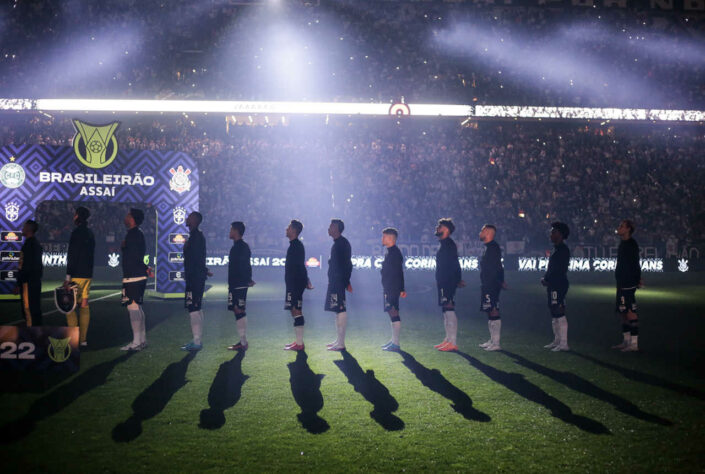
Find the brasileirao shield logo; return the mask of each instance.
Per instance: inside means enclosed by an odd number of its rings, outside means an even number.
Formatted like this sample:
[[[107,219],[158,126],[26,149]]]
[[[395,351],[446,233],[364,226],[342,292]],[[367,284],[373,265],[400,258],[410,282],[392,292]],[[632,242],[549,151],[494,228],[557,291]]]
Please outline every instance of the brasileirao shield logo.
[[[118,144],[114,134],[121,122],[115,122],[105,125],[94,125],[74,119],[73,123],[76,133],[73,140],[74,152],[81,163],[91,168],[98,169],[106,167],[114,160],[117,155],[118,149]]]
[[[60,339],[54,338],[50,336],[48,337],[50,344],[47,350],[48,355],[51,360],[58,363],[62,363],[69,359],[71,353],[70,338]]]

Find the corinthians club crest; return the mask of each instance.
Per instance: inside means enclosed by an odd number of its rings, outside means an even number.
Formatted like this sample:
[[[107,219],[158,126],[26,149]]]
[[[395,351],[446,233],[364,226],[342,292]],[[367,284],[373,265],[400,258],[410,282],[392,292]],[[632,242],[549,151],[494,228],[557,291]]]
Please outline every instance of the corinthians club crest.
[[[117,155],[118,149],[118,144],[114,134],[121,122],[115,122],[105,125],[94,125],[74,119],[73,122],[76,133],[73,140],[74,151],[79,160],[85,165],[91,168],[98,169],[106,167],[114,160]]]
[[[14,201],[10,201],[5,204],[5,216],[7,220],[11,222],[15,222],[19,217],[19,212],[20,208],[18,203]]]
[[[180,225],[184,224],[184,223],[186,219],[186,209],[180,206],[179,206],[173,209],[173,220],[175,224]]]
[[[190,190],[191,186],[191,182],[189,176],[191,173],[191,169],[186,169],[181,165],[179,165],[176,170],[172,168],[168,171],[171,173],[172,177],[170,181],[170,189],[180,194]]]

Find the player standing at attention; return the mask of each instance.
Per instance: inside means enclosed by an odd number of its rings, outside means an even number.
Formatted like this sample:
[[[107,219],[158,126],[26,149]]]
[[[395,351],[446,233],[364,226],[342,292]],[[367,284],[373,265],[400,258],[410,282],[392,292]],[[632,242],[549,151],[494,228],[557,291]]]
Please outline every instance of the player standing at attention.
[[[345,336],[347,323],[346,300],[345,291],[352,292],[352,287],[350,283],[350,278],[352,270],[351,247],[347,239],[341,235],[344,230],[344,222],[339,219],[332,219],[328,230],[328,234],[334,242],[331,248],[330,258],[328,262],[328,285],[324,310],[336,313],[336,325],[337,335],[336,340],[326,345],[329,351],[345,351]]]
[[[146,336],[145,314],[142,308],[144,293],[146,288],[148,267],[144,262],[145,251],[146,247],[144,235],[139,227],[144,220],[144,213],[141,209],[132,208],[125,217],[124,222],[128,231],[121,245],[122,251],[123,282],[122,289],[122,305],[127,307],[134,340],[120,349],[124,351],[139,351],[147,347]]]
[[[303,293],[305,289],[314,289],[308,278],[307,270],[305,264],[305,251],[304,246],[298,238],[303,229],[303,224],[294,218],[290,223],[286,230],[286,235],[290,242],[286,255],[285,270],[286,296],[284,309],[290,311],[294,320],[294,325],[296,340],[284,347],[284,350],[300,351],[304,350],[303,334],[304,330],[304,317],[302,313],[302,303]]]
[[[570,252],[564,241],[569,235],[569,227],[564,223],[555,222],[551,224],[550,240],[554,245],[554,249],[550,256],[546,273],[541,280],[541,284],[546,287],[548,303],[552,319],[552,326],[555,340],[545,346],[555,352],[570,350],[567,341],[568,324],[565,314],[565,299],[569,286],[567,275],[570,259]]]
[[[236,221],[231,224],[229,238],[234,241],[229,254],[228,279],[228,309],[234,312],[238,334],[240,338],[239,342],[228,347],[229,350],[244,351],[249,347],[246,335],[247,324],[246,309],[246,301],[248,288],[254,286],[256,282],[252,281],[251,252],[249,245],[243,239],[245,228],[244,222]]]
[[[385,351],[400,352],[400,336],[401,322],[399,312],[399,297],[406,297],[404,282],[403,265],[403,256],[396,244],[398,236],[398,231],[394,228],[389,227],[382,230],[382,244],[387,250],[381,269],[384,303],[384,311],[388,313],[391,321],[392,336],[390,341],[381,347]]]
[[[80,346],[84,348],[87,346],[87,335],[90,319],[89,297],[94,265],[95,241],[94,235],[87,225],[87,221],[90,216],[90,211],[84,207],[78,207],[73,217],[73,221],[76,226],[72,232],[70,237],[67,255],[67,267],[64,285],[67,289],[71,281],[77,285],[76,305],[79,307],[77,315],[75,310],[66,315],[68,327],[74,327],[79,326],[79,338]]]
[[[617,285],[616,304],[616,310],[621,316],[622,322],[623,342],[614,346],[613,349],[619,349],[624,352],[638,352],[638,338],[639,328],[635,295],[637,289],[643,287],[639,257],[639,246],[632,236],[635,229],[634,223],[630,220],[623,220],[617,229],[617,233],[621,240],[619,245],[615,275]]]
[[[186,225],[189,229],[189,237],[184,246],[185,307],[189,312],[193,340],[180,348],[185,351],[198,351],[202,349],[202,332],[204,317],[202,309],[202,300],[205,289],[205,282],[209,274],[206,264],[206,243],[204,235],[199,229],[203,219],[202,215],[195,211],[190,213],[186,220]]]
[[[487,313],[490,338],[487,342],[479,345],[487,351],[496,351],[501,350],[500,342],[501,322],[499,311],[499,301],[500,291],[507,286],[504,280],[504,270],[501,259],[501,249],[495,239],[496,227],[488,224],[482,227],[479,237],[486,247],[480,260],[481,297],[480,310]]]
[[[27,220],[23,226],[22,233],[24,240],[20,253],[19,268],[17,274],[17,286],[13,291],[20,294],[22,311],[27,327],[43,326],[43,318],[41,310],[41,281],[43,274],[42,247],[36,237],[39,225],[33,220]]]
[[[438,292],[438,303],[442,310],[446,335],[444,341],[434,347],[441,351],[457,351],[457,331],[458,323],[455,308],[454,296],[457,288],[466,286],[461,277],[461,270],[458,258],[457,246],[450,236],[456,228],[450,218],[441,218],[438,222],[435,235],[439,238],[440,246],[436,256],[436,270],[435,274]]]

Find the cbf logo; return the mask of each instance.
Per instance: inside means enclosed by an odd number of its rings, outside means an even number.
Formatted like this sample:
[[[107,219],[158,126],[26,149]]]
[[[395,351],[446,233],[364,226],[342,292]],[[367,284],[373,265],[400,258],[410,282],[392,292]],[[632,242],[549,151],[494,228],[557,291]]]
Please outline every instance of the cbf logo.
[[[180,225],[184,224],[184,223],[186,219],[186,209],[182,207],[179,206],[173,209],[173,220],[175,224]]]
[[[183,166],[179,165],[176,170],[172,168],[168,171],[171,173],[172,177],[170,181],[170,189],[180,194],[190,190],[191,186],[191,182],[189,176],[191,173],[191,169],[184,169]]]
[[[8,221],[12,222],[16,221],[19,217],[19,212],[20,208],[18,203],[14,201],[10,201],[5,204],[5,216]]]
[[[26,175],[24,169],[18,164],[14,162],[15,158],[11,156],[10,160],[11,162],[6,164],[0,168],[0,182],[4,186],[11,189],[18,188],[24,183]]]
[[[91,168],[99,169],[107,166],[114,160],[117,155],[118,149],[118,144],[114,134],[120,123],[116,122],[100,126],[90,124],[74,119],[73,122],[76,133],[73,140],[74,147],[74,151],[80,162]]]

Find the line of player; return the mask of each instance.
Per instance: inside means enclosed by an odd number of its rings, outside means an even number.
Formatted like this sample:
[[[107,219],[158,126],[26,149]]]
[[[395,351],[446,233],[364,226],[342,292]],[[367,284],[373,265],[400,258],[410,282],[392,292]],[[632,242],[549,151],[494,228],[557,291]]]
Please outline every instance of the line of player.
[[[144,263],[145,239],[140,227],[144,219],[143,211],[132,207],[123,220],[128,232],[122,242],[122,303],[127,309],[134,339],[120,349],[126,351],[139,351],[147,347],[143,301],[147,278],[153,275],[149,266]],[[632,236],[636,227],[631,220],[623,220],[616,231],[620,239],[616,269],[616,312],[621,316],[623,341],[612,347],[627,352],[638,351],[639,327],[635,294],[642,285],[638,245]],[[75,285],[78,317],[74,311],[67,314],[67,325],[79,327],[80,344],[85,348],[90,315],[88,302],[93,271],[95,239],[87,224],[90,213],[85,207],[78,207],[73,218],[75,226],[69,241],[65,286]],[[450,218],[440,218],[434,232],[440,243],[436,256],[435,275],[439,305],[443,316],[445,339],[434,347],[440,351],[456,351],[458,322],[455,310],[456,289],[464,287],[456,244],[451,237],[456,227]],[[556,352],[569,351],[566,297],[569,287],[567,275],[571,252],[565,242],[571,232],[565,223],[553,222],[549,237],[554,247],[541,283],[545,288],[555,339],[544,347]],[[203,313],[202,302],[206,279],[213,274],[206,268],[206,240],[199,227],[204,217],[198,212],[192,212],[185,221],[190,233],[184,248],[185,307],[189,313],[193,339],[181,348],[187,351],[202,350]],[[341,219],[332,219],[327,233],[333,240],[328,265],[328,284],[324,310],[335,313],[336,339],[327,345],[329,351],[344,351],[347,323],[346,292],[351,292],[352,255],[349,241],[342,234],[346,226]],[[479,309],[488,315],[489,340],[479,346],[488,351],[500,350],[501,318],[499,308],[500,291],[506,288],[500,245],[495,240],[497,228],[489,224],[482,227],[478,237],[486,245],[480,261],[481,296]],[[229,346],[230,350],[243,351],[248,349],[246,301],[248,289],[253,286],[250,247],[243,239],[246,227],[242,221],[231,222],[229,238],[234,242],[229,254],[228,279],[228,310],[234,312],[239,341]],[[299,351],[304,349],[303,293],[313,288],[307,273],[304,245],[299,238],[304,225],[294,218],[285,229],[289,242],[285,264],[285,309],[292,314],[295,340],[285,346],[284,350]],[[382,230],[382,243],[386,250],[381,270],[384,310],[390,317],[391,340],[382,346],[384,351],[400,352],[400,298],[406,297],[403,269],[403,257],[397,245],[398,231],[391,226]],[[30,219],[23,226],[24,243],[21,250],[16,292],[20,293],[23,312],[28,326],[42,324],[40,307],[42,266],[41,246],[36,238],[38,224]]]

